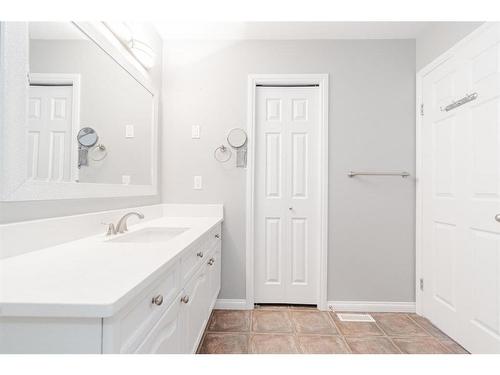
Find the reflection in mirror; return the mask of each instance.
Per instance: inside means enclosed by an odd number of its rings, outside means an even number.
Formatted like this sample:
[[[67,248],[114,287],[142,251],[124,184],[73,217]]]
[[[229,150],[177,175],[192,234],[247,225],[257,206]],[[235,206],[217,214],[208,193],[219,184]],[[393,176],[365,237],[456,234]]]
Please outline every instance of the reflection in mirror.
[[[74,24],[62,22],[33,22],[29,24],[30,44],[30,74],[28,130],[28,179],[61,182],[149,185],[152,179],[153,95]],[[95,156],[89,158],[88,153]]]
[[[78,149],[78,168],[81,168],[83,166],[88,166],[88,154],[89,148],[95,146],[99,138],[95,130],[89,127],[86,127],[79,130],[77,136],[77,140],[79,144]]]

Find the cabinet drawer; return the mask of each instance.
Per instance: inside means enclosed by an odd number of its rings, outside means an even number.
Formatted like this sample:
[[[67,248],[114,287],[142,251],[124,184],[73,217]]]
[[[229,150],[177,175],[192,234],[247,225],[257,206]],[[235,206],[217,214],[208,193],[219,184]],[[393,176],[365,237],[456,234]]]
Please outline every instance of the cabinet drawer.
[[[206,259],[210,252],[210,248],[205,241],[198,241],[181,257],[182,281],[183,285],[187,283],[202,264],[204,264]],[[205,236],[203,236],[202,239],[206,240]]]
[[[161,278],[153,283],[152,286],[142,293],[135,302],[129,304],[129,306],[117,316],[109,319],[105,319],[105,337],[109,338],[111,342],[105,343],[104,348],[105,352],[120,353],[130,353],[135,351],[137,347],[143,340],[153,326],[157,323],[161,316],[167,309],[181,290],[180,278],[180,263],[176,263],[162,274]]]

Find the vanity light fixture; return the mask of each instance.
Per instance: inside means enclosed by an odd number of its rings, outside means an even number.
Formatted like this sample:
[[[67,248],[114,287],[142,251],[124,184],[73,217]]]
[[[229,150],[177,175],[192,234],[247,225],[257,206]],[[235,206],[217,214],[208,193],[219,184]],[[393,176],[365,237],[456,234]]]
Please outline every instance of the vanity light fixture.
[[[155,54],[153,50],[150,46],[145,43],[133,38],[127,45],[128,49],[137,60],[147,69],[149,69],[153,67],[155,60]]]
[[[111,32],[139,63],[147,69],[152,68],[154,64],[156,55],[151,47],[147,43],[137,39],[131,26],[124,22],[104,22],[105,25]]]

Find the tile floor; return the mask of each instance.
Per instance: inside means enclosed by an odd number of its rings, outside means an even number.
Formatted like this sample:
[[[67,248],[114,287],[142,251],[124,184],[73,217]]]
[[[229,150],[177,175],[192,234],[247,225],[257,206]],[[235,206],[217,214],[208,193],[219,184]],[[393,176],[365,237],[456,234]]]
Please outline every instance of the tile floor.
[[[300,306],[266,306],[256,306],[254,311],[234,310],[214,310],[211,317],[198,350],[202,354],[244,354],[248,353],[263,354],[295,353],[314,354],[400,354],[464,354],[468,352],[434,326],[426,319],[415,314],[395,313],[371,313],[376,322],[343,322],[338,319],[335,313],[318,311],[316,308]]]

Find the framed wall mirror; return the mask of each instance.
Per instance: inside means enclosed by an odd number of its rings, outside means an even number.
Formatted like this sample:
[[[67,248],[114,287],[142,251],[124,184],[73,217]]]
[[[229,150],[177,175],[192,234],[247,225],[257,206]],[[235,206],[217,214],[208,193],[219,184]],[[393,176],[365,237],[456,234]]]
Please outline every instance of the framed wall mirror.
[[[0,138],[1,200],[10,201],[153,195],[157,193],[157,145],[158,97],[146,73],[130,60],[110,31],[101,23],[45,22],[3,23],[1,27],[2,41],[0,71],[1,101]]]

